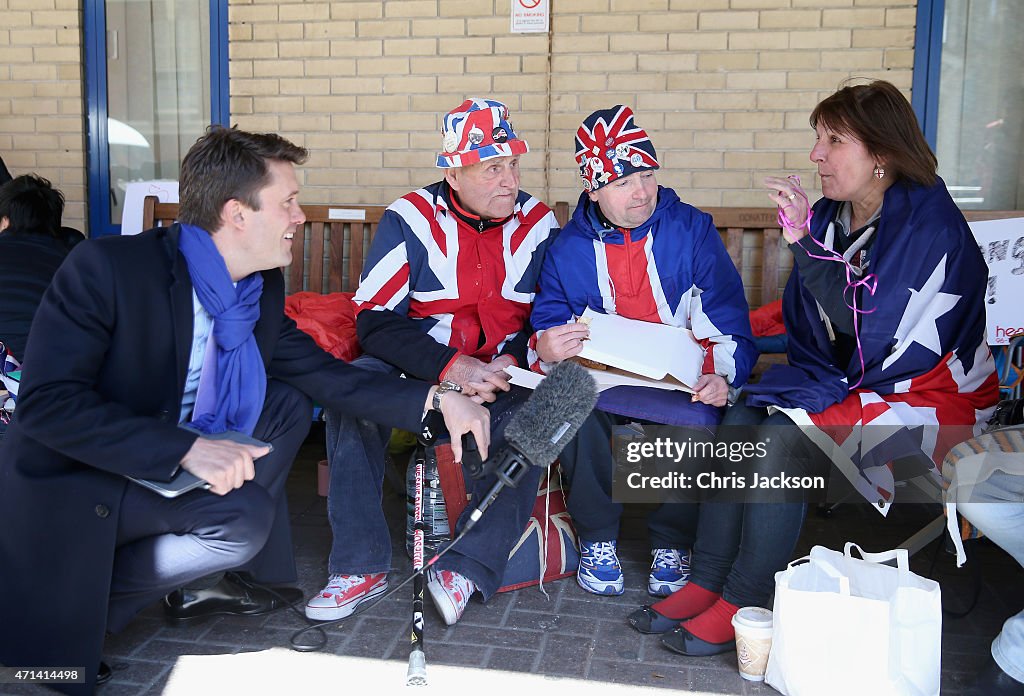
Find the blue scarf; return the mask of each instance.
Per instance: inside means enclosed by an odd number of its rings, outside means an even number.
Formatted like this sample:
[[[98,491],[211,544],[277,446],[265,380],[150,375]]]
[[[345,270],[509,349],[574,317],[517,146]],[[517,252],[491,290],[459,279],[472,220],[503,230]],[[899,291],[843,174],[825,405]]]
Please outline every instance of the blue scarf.
[[[262,274],[255,273],[233,284],[224,260],[207,232],[195,226],[180,224],[179,249],[186,260],[193,287],[202,306],[213,318],[212,334],[208,342],[198,394],[190,425],[204,433],[218,433],[230,430],[251,436],[262,410],[266,391],[266,373],[253,331],[260,314],[259,303],[263,286]]]

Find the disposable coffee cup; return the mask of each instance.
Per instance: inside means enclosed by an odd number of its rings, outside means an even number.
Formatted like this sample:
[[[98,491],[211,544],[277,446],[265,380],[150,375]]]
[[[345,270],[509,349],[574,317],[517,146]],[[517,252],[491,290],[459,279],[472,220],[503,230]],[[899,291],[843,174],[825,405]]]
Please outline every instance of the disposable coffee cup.
[[[772,625],[773,619],[771,611],[760,607],[743,607],[735,614],[732,620],[736,638],[738,668],[741,677],[751,681],[763,681],[772,640]]]

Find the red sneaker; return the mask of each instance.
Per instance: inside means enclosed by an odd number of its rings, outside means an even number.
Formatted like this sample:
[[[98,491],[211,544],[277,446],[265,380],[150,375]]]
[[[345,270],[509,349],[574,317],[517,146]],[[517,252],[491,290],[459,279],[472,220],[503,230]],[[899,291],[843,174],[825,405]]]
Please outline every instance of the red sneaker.
[[[387,573],[361,575],[345,575],[337,574],[331,575],[325,588],[306,603],[305,614],[309,619],[324,621],[335,620],[347,617],[356,611],[360,605],[381,595],[388,589]]]
[[[426,572],[427,588],[438,611],[447,625],[453,625],[460,619],[468,603],[470,597],[476,589],[472,581],[458,573],[446,570],[437,570],[432,567]]]

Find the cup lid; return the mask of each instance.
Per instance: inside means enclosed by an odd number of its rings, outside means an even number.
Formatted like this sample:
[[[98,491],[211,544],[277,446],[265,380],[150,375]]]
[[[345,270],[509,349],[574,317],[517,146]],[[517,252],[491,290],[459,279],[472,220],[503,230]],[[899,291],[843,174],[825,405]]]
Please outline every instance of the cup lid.
[[[736,622],[753,628],[767,628],[772,626],[773,616],[772,611],[761,607],[752,606],[742,608],[738,611],[734,618]]]

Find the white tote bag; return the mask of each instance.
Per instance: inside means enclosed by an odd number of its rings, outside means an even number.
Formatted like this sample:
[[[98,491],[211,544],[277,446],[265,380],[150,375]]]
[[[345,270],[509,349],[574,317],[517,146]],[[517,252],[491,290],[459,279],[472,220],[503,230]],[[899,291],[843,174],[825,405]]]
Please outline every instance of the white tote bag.
[[[777,575],[773,615],[773,639],[767,667],[766,682],[787,696],[854,695],[938,696],[940,687],[941,629],[941,600],[939,584],[910,572],[908,552],[902,549],[879,553],[865,553],[853,543],[846,543],[843,553],[815,545],[808,557],[795,561]],[[851,550],[855,548],[863,559],[851,556]],[[881,563],[896,560],[897,568]]]

